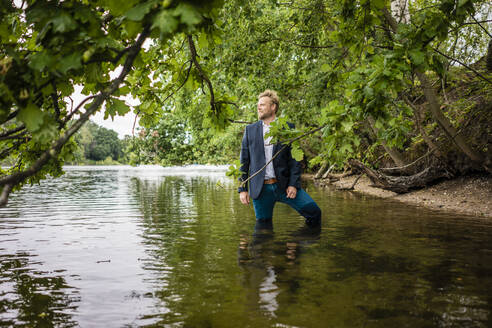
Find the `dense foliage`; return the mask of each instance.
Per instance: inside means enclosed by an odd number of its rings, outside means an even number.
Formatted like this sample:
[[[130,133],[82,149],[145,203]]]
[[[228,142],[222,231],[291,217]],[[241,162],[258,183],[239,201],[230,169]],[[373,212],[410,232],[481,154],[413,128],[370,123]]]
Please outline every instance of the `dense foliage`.
[[[244,122],[255,121],[256,95],[266,88],[276,89],[281,96],[282,118],[272,130],[278,140],[290,141],[295,157],[308,159],[307,164],[316,167],[324,163],[341,167],[353,157],[369,166],[388,165],[403,167],[421,156],[433,157],[427,164],[442,163],[447,172],[491,169],[489,139],[478,138],[469,122],[482,117],[478,130],[490,127],[491,75],[484,65],[471,65],[485,55],[490,38],[491,4],[484,0],[367,0],[349,1],[319,0],[277,1],[270,0],[192,1],[158,1],[70,0],[66,1],[24,1],[20,7],[9,1],[2,2],[0,32],[2,42],[0,83],[1,109],[0,155],[14,159],[15,165],[1,174],[1,203],[5,203],[11,190],[25,182],[35,182],[49,174],[60,175],[62,162],[71,156],[75,148],[70,138],[104,102],[105,116],[123,115],[130,110],[121,97],[129,94],[141,102],[133,108],[144,128],[143,133],[128,144],[132,163],[180,164],[190,162],[229,161],[237,156]],[[468,103],[459,97],[452,98],[443,91],[455,85],[460,90],[463,73],[457,71],[457,64],[468,72],[466,83],[478,96]],[[67,99],[75,85],[83,85],[87,99],[74,108]],[[287,120],[296,123],[298,130],[288,131],[280,126]],[[421,161],[411,169],[421,170]],[[66,124],[77,117],[75,125]]]
[[[219,164],[230,163],[237,155],[237,143],[241,136],[240,127],[236,128],[236,134],[219,132],[212,132],[208,129],[199,126],[193,127],[185,117],[176,110],[172,112],[164,113],[157,124],[147,129],[141,129],[137,136],[130,138],[129,143],[130,147],[126,148],[126,155],[131,165],[148,164],[158,164],[163,166],[193,164]]]
[[[212,125],[200,115],[210,109],[207,98],[203,94],[211,80],[216,93],[229,95],[222,103],[235,105],[227,108],[228,117],[242,121],[255,121],[256,95],[266,88],[274,88],[281,96],[281,111],[283,118],[273,130],[279,140],[293,140],[323,126],[322,132],[293,142],[294,155],[300,160],[305,154],[306,164],[314,168],[327,164],[341,168],[353,157],[370,166],[387,166],[408,167],[407,173],[413,173],[438,164],[447,175],[474,170],[491,170],[490,139],[483,136],[490,125],[490,104],[492,100],[492,77],[481,59],[486,53],[490,38],[489,28],[492,16],[492,7],[488,1],[392,1],[344,1],[306,0],[283,2],[263,0],[247,1],[236,0],[225,3],[221,11],[220,39],[197,37],[197,47],[202,59],[202,68],[208,75],[169,72],[161,75],[163,81],[174,80],[184,83],[184,90],[173,98],[171,115],[187,121],[192,142],[196,137],[198,147],[206,147],[201,141],[202,130]],[[233,124],[226,127],[224,132],[205,130],[210,139],[222,134],[222,143],[231,142],[231,160],[237,156],[241,128]],[[184,71],[190,62],[189,53],[175,58]],[[281,125],[286,121],[295,122],[299,130],[286,132]],[[476,116],[480,118],[475,126],[468,125]],[[441,176],[435,173],[429,179]],[[238,174],[237,168],[230,173]]]
[[[449,161],[446,151],[462,154],[479,169],[490,165],[490,155],[487,156],[487,144],[477,145],[457,132],[467,120],[470,108],[452,108],[453,99],[448,99],[441,89],[452,86],[461,75],[455,66],[463,64],[470,77],[468,83],[478,97],[470,106],[491,103],[492,79],[482,64],[472,71],[471,65],[485,55],[490,36],[486,29],[490,24],[492,14],[490,2],[481,1],[396,1],[392,4],[407,4],[402,13],[385,1],[301,1],[277,3],[259,0],[243,3],[239,11],[237,3],[229,2],[224,6],[228,23],[224,25],[224,37],[221,46],[214,49],[215,58],[210,69],[228,94],[238,95],[240,104],[252,104],[258,91],[267,87],[277,89],[282,96],[281,108],[284,115],[301,127],[325,126],[322,136],[312,138],[303,146],[313,165],[323,162],[343,166],[348,158],[358,158],[367,163],[375,163],[380,156],[385,154],[399,167],[412,161],[412,156],[421,155],[442,145],[437,141],[453,140],[453,145],[442,151],[442,160]],[[419,143],[426,143],[418,153],[407,151]],[[250,113],[243,118],[250,119],[255,113]],[[481,110],[487,112],[486,106]]]
[[[176,38],[191,33],[208,33],[216,18],[221,1],[143,1],[131,0],[123,2],[115,0],[23,1],[19,4],[12,1],[2,0],[0,11],[0,74],[0,160],[8,156],[16,164],[1,172],[0,185],[2,189],[0,203],[5,204],[11,191],[25,183],[37,182],[48,174],[55,176],[61,174],[63,161],[72,157],[76,145],[70,139],[104,103],[105,117],[126,114],[130,109],[120,97],[130,94],[143,102],[134,110],[142,115],[141,121],[151,123],[158,119],[163,110],[159,102],[148,102],[153,88],[164,88],[163,82],[156,82],[150,73],[159,74],[157,68],[168,69],[177,48],[172,47]],[[80,104],[72,104],[67,98],[73,93],[75,85],[83,85],[82,93],[88,96]],[[150,39],[154,41],[143,49],[144,42]],[[67,125],[74,118],[74,124]]]
[[[75,134],[74,139],[78,148],[74,153],[74,163],[79,164],[85,163],[88,164],[102,162],[109,164],[124,161],[123,153],[124,147],[123,142],[118,138],[118,134],[113,130],[102,127],[91,121],[89,121]]]

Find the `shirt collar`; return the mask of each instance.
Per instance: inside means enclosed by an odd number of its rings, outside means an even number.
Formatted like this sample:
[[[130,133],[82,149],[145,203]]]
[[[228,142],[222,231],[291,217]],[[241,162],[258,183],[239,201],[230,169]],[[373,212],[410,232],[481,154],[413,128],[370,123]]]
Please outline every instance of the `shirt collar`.
[[[276,121],[277,118],[276,118],[269,124],[264,124],[266,123],[262,120],[261,119],[262,124],[264,127],[268,127],[269,128],[271,123],[275,121]]]

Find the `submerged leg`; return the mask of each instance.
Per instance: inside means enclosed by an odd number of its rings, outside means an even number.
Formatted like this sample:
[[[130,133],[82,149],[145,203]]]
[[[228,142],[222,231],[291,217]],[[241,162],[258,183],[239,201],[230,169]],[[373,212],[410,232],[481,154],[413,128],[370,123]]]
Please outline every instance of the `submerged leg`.
[[[276,200],[273,185],[269,184],[263,185],[261,193],[257,199],[253,199],[253,203],[255,214],[257,220],[271,220],[272,218],[274,205]]]
[[[306,219],[305,221],[307,225],[312,226],[316,226],[321,224],[321,210],[314,200],[302,189],[299,189],[297,192],[296,198],[292,199],[286,197],[285,191],[279,191],[280,195],[278,200],[289,205],[295,209],[301,215]]]

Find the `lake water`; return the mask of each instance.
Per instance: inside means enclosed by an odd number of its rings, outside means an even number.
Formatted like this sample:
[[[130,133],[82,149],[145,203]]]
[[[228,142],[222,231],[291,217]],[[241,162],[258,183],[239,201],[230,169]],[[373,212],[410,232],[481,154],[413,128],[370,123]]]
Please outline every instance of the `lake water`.
[[[0,327],[348,327],[492,327],[492,222],[478,218],[439,213],[390,201],[306,185],[306,189],[323,210],[323,221],[320,229],[309,229],[295,211],[282,204],[276,206],[272,226],[256,226],[252,207],[240,204],[234,182],[225,178],[224,168],[196,166],[184,168],[149,167],[67,167],[65,175],[22,190],[12,195],[7,207],[0,210]]]

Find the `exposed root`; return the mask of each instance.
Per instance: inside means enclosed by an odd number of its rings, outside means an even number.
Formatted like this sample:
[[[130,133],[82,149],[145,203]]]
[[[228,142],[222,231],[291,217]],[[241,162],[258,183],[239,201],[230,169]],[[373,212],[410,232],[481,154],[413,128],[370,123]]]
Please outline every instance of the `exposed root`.
[[[450,178],[452,175],[446,170],[440,167],[434,166],[428,167],[418,173],[408,176],[389,176],[384,174],[380,171],[374,170],[365,166],[364,164],[357,160],[351,158],[348,162],[351,167],[365,173],[369,178],[373,184],[372,186],[386,190],[389,190],[400,194],[409,192],[410,190],[422,188],[427,186],[438,179],[443,178]]]

